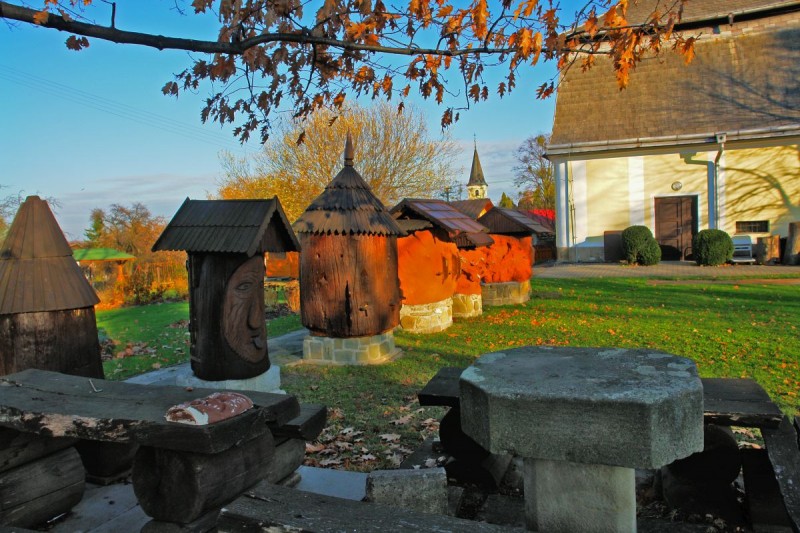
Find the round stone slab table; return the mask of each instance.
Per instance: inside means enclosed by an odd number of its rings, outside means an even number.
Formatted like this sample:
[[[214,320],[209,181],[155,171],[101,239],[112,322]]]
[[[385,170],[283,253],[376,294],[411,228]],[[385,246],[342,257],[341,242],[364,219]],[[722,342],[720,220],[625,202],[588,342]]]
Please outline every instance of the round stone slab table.
[[[693,361],[654,350],[531,346],[483,355],[460,376],[461,419],[463,431],[492,453],[508,453],[523,457],[526,524],[529,529],[547,532],[636,532],[635,468],[657,468],[703,449],[703,388]]]

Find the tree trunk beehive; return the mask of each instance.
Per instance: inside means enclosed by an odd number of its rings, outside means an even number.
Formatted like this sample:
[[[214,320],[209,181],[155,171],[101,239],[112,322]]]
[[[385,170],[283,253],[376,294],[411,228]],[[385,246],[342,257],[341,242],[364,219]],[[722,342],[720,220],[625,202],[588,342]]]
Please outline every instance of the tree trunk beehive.
[[[14,373],[30,368],[53,371],[80,376],[102,378],[104,374],[101,362],[94,307],[57,311],[23,313],[0,316],[0,369],[3,375]]]
[[[251,378],[269,370],[270,362],[268,357],[263,292],[264,264],[262,255],[249,257],[245,254],[215,254],[189,253],[191,366],[194,373],[200,379],[211,381]]]
[[[361,235],[301,234],[301,244],[300,279],[301,313],[303,325],[316,335],[338,338],[361,337],[376,335],[390,330],[399,324],[400,297],[398,278],[397,237],[393,235]]]

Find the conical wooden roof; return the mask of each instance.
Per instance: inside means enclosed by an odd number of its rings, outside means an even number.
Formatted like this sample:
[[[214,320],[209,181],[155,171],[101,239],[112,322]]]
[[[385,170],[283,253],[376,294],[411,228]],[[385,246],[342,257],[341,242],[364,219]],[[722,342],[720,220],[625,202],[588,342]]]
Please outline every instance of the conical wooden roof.
[[[19,208],[0,252],[0,315],[75,309],[90,307],[98,303],[99,299],[74,259],[68,243],[46,202],[35,196],[29,196]]]
[[[344,167],[319,196],[315,199],[293,225],[295,232],[313,234],[337,234],[400,235],[404,234],[380,200],[374,195],[365,181],[353,167],[353,157],[352,142],[349,135],[345,150],[345,160]]]

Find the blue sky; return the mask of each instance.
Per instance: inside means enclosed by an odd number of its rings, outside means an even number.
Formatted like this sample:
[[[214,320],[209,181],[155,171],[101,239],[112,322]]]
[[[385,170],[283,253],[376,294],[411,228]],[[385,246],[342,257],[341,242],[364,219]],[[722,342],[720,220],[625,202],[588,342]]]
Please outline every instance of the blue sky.
[[[76,53],[63,46],[68,34],[22,24],[10,25],[2,20],[0,30],[0,108],[0,194],[36,194],[57,199],[56,217],[70,240],[82,238],[92,207],[106,208],[113,203],[143,202],[155,214],[171,217],[185,197],[202,198],[214,191],[221,172],[218,153],[225,149],[241,156],[258,151],[261,145],[255,140],[242,147],[227,128],[199,121],[202,104],[210,88],[202,85],[197,95],[184,93],[177,99],[161,94],[162,85],[192,63],[187,53],[108,43],[94,39],[88,49]],[[468,177],[474,134],[492,198],[499,199],[502,192],[515,196],[513,181],[514,150],[527,136],[551,130],[555,99],[535,100],[534,88],[555,74],[554,65],[542,64],[526,72],[512,95],[499,100],[496,96],[461,113],[461,120],[450,128],[451,135],[464,149],[457,163],[463,166],[464,183]],[[215,39],[214,17],[182,16],[169,9],[171,1],[118,3],[116,26],[121,29],[196,38]],[[438,132],[442,108],[419,99],[418,103],[429,118],[429,131]],[[359,102],[368,105],[367,97]]]

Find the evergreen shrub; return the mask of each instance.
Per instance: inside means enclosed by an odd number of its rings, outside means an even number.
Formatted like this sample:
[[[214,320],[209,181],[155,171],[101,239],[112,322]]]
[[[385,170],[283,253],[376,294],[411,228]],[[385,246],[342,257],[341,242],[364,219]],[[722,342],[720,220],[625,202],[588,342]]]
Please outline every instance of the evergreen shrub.
[[[730,261],[733,256],[733,243],[731,238],[725,231],[714,229],[706,229],[698,232],[693,241],[693,252],[697,265],[712,266],[720,265]]]
[[[661,259],[661,249],[649,228],[645,226],[638,225],[626,228],[622,233],[622,244],[626,259],[629,264],[654,265],[658,263]]]

